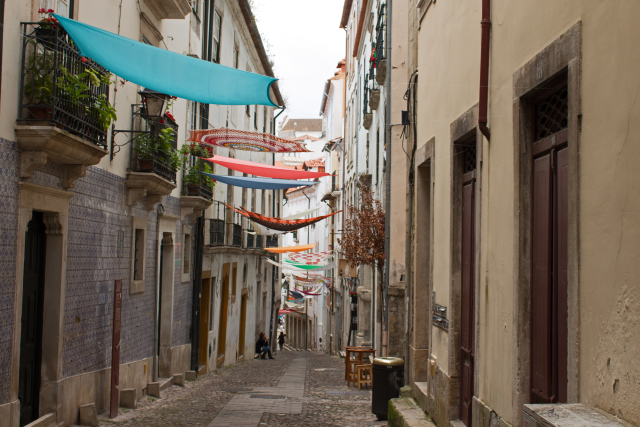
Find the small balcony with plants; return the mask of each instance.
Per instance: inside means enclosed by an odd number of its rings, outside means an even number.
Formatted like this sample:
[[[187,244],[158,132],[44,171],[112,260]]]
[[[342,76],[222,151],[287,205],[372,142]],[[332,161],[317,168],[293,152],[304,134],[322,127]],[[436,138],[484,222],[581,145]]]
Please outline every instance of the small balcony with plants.
[[[182,216],[190,214],[199,215],[201,211],[207,209],[213,202],[213,193],[215,182],[209,177],[200,172],[212,173],[213,170],[209,162],[203,159],[211,157],[212,153],[205,148],[197,144],[185,145],[181,148],[181,153],[183,157],[183,168],[181,204]]]
[[[176,141],[177,125],[166,112],[164,118],[155,120],[150,116],[143,118],[141,127],[149,130],[130,131],[135,134],[132,140],[133,145],[131,159],[131,166],[127,176],[126,184],[129,188],[129,205],[135,205],[140,198],[147,197],[147,209],[151,210],[155,204],[161,201],[163,196],[168,195],[177,187],[177,173],[182,167],[183,157],[176,147]]]
[[[38,22],[21,22],[22,59],[20,65],[18,114],[15,129],[18,144],[21,150],[21,164],[20,177],[31,178],[34,170],[50,161],[63,165],[64,172],[63,187],[74,188],[74,180],[85,175],[87,166],[97,164],[107,153],[107,131],[116,117],[116,110],[110,103],[109,98],[112,75],[96,63],[80,55],[77,47],[64,30],[51,15],[52,10],[39,9],[42,19]]]
[[[381,85],[385,84],[387,69],[387,61],[385,53],[386,21],[386,3],[382,3],[379,8],[378,12],[378,16],[375,29],[375,55],[372,59],[375,63],[375,67],[376,71],[375,76],[375,81]]]

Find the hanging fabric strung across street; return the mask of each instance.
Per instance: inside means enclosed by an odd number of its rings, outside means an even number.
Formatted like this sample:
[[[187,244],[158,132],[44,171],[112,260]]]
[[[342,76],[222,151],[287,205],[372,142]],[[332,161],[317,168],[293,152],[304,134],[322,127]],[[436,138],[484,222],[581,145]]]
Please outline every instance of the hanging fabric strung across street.
[[[224,205],[234,210],[242,215],[259,224],[261,224],[269,228],[282,231],[293,231],[315,223],[324,219],[342,212],[342,210],[326,215],[318,217],[298,220],[285,220],[275,217],[266,217],[260,214],[249,211],[240,206],[240,211],[226,204]]]
[[[166,94],[205,104],[232,105],[262,105],[278,107],[271,99],[269,94],[271,86],[277,79],[264,75],[252,73],[202,60],[142,43],[77,21],[54,14],[53,15],[67,32],[79,49],[81,55],[91,59],[119,77],[130,81],[140,86]]]
[[[215,163],[226,168],[256,176],[280,179],[309,179],[329,176],[329,173],[319,172],[311,172],[300,170],[290,169],[254,162],[236,159],[217,155],[210,158],[201,158],[204,160]]]
[[[324,251],[326,252],[312,253],[302,253],[290,254],[288,257],[291,261],[300,263],[309,264],[316,264],[316,265],[321,263],[331,256],[331,251]]]
[[[317,245],[317,243],[313,243],[313,244],[294,246],[286,247],[282,247],[266,248],[264,249],[273,253],[299,252],[312,249]]]
[[[195,130],[190,131],[190,136],[188,141],[199,143],[205,145],[216,146],[235,149],[244,151],[265,152],[310,152],[306,148],[304,144],[286,139],[280,138],[270,134],[251,132],[226,128],[219,128],[217,129]],[[247,172],[254,175],[258,174]]]
[[[324,267],[326,265],[324,264],[304,263],[296,262],[288,259],[284,259],[285,262],[297,267],[301,268],[305,268],[308,266]]]
[[[279,179],[245,177],[243,177],[224,175],[217,175],[200,171],[200,173],[222,183],[243,188],[247,188],[268,190],[289,189],[287,188],[303,187],[318,184],[318,182],[312,181],[303,181]]]
[[[281,218],[287,220],[295,219],[298,219],[303,217],[314,212],[320,208],[320,206],[316,206],[316,207],[285,217]]]
[[[272,264],[284,270],[289,270],[300,273],[306,270],[306,269],[296,267],[290,264],[288,265],[284,265],[276,262],[268,258],[262,258]],[[323,267],[311,266],[310,270],[316,272],[330,270],[334,269],[338,265],[336,265],[335,261],[330,263]]]

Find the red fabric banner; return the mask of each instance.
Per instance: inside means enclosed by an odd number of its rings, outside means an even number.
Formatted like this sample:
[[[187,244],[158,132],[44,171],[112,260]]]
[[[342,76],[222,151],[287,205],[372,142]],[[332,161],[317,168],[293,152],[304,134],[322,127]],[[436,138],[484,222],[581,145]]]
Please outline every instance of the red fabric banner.
[[[341,210],[334,213],[318,217],[305,219],[293,220],[285,220],[275,217],[267,217],[260,214],[249,211],[242,207],[238,210],[226,204],[224,205],[255,222],[271,229],[282,231],[293,231],[307,226],[339,213],[343,211]]]
[[[257,176],[280,179],[309,179],[322,177],[331,175],[329,173],[321,172],[311,172],[299,170],[284,168],[231,158],[223,156],[216,155],[210,158],[203,158],[203,159],[233,170]]]

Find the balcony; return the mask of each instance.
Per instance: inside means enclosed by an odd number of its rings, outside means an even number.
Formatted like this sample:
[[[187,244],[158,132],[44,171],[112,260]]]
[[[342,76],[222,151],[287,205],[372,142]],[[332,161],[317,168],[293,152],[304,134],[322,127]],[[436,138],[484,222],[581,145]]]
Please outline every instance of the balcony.
[[[276,235],[269,235],[264,237],[266,237],[266,247],[277,247],[278,245],[278,236]]]
[[[386,25],[386,4],[382,3],[378,11],[378,17],[375,30],[376,34],[376,62],[375,66],[376,70],[375,81],[380,85],[384,84],[386,80],[387,66],[385,39]]]
[[[186,15],[190,13],[191,8],[188,0],[144,0],[144,2],[150,9],[157,19],[184,19]]]
[[[194,155],[190,155],[189,164],[183,168],[183,189],[181,199],[181,213],[184,220],[187,215],[198,214],[213,204],[213,190],[214,184],[211,179],[199,173],[205,170],[205,161],[200,159]],[[207,165],[206,170],[212,171]]]
[[[226,207],[222,202],[214,201],[213,215],[214,219],[210,219],[210,236],[209,247],[223,246],[230,247],[242,248],[242,216],[233,210]]]
[[[147,197],[147,209],[152,210],[155,204],[161,201],[163,196],[168,195],[176,188],[177,175],[175,163],[173,165],[171,152],[158,149],[153,144],[157,134],[153,133],[141,133],[133,140],[133,153],[131,159],[131,166],[127,175],[126,184],[129,188],[128,205],[134,206],[140,198]],[[165,123],[170,123],[162,127],[172,128],[176,133],[177,125],[165,117]],[[146,127],[159,131],[160,123],[154,123],[150,125],[144,121]],[[140,149],[146,143],[146,149]]]
[[[22,23],[22,54],[17,121],[15,127],[18,144],[21,150],[21,162],[20,177],[32,179],[34,169],[45,165],[49,160],[62,164],[64,169],[63,188],[74,188],[73,182],[86,174],[86,167],[97,164],[106,154],[106,134],[112,118],[104,113],[112,108],[108,101],[109,95],[110,75],[106,70],[90,60],[83,62],[76,46],[72,44],[66,32],[58,25],[54,27],[39,23]]]

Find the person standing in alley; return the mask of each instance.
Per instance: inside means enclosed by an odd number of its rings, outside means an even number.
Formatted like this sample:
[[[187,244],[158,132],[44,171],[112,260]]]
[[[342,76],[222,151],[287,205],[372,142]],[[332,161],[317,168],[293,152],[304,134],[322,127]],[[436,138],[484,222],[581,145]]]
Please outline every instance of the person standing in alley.
[[[278,338],[278,342],[280,351],[284,350],[283,349],[283,346],[285,341],[286,333],[285,335],[283,331],[281,331],[279,336]]]

